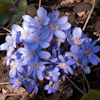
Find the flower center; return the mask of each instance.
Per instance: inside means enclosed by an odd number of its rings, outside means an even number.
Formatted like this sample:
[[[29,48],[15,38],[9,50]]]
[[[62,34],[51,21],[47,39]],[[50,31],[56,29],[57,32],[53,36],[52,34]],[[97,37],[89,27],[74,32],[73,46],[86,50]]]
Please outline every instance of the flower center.
[[[51,29],[53,30],[57,30],[58,28],[59,27],[55,24],[50,24]]]
[[[18,84],[22,83],[18,80],[16,80]]]
[[[62,40],[61,39],[57,39],[57,43],[60,43]]]
[[[72,41],[76,44],[80,43],[81,42],[77,39],[75,39]]]
[[[33,66],[37,69],[39,67],[39,63],[37,63]]]
[[[35,51],[33,51],[32,50],[31,55],[34,55],[35,53]]]
[[[86,52],[85,50],[85,54],[88,55],[90,54],[90,51],[87,50]]]
[[[54,82],[51,86],[52,86],[53,89],[57,89],[58,85],[58,84]]]
[[[37,35],[34,39],[35,42],[39,42],[40,41],[40,37],[38,36]]]
[[[66,63],[61,63],[61,67],[63,68],[66,68]]]
[[[17,64],[15,63],[14,62],[13,67],[17,67]]]
[[[28,34],[28,32],[25,32],[24,35],[27,36]]]
[[[11,38],[8,42],[7,40],[7,42],[10,46],[13,42]]]

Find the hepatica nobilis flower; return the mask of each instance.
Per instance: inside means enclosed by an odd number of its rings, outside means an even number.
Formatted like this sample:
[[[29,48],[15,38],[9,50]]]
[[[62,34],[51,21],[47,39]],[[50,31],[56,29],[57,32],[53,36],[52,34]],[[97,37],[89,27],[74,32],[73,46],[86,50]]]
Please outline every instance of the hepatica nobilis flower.
[[[96,47],[95,45],[97,42],[97,40],[94,40],[91,44],[91,40],[89,38],[88,40],[83,43],[82,42],[81,48],[83,48],[79,50],[78,55],[77,53],[78,58],[81,58],[82,60],[82,65],[85,66],[90,62],[94,65],[95,65],[99,64],[97,63],[100,62],[100,58],[94,53],[96,53],[100,51],[100,46],[97,45]]]
[[[9,83],[13,85],[9,88],[12,89],[16,87],[18,91],[22,84],[23,85],[27,85],[26,90],[28,92],[32,90],[32,88],[35,92],[36,95],[39,87],[44,87],[44,90],[46,90],[48,94],[53,93],[54,93],[59,90],[61,80],[60,78],[66,79],[64,75],[68,75],[69,73],[74,76],[74,70],[75,70],[77,66],[82,66],[81,67],[85,73],[89,74],[91,72],[90,68],[87,63],[91,62],[93,65],[97,65],[100,60],[100,58],[94,53],[98,53],[100,50],[100,46],[96,46],[94,45],[98,42],[95,40],[93,41],[86,36],[82,31],[80,27],[71,28],[71,24],[68,22],[68,18],[67,16],[63,16],[59,18],[60,13],[57,9],[51,13],[47,14],[47,12],[45,8],[41,7],[37,9],[37,14],[38,15],[33,18],[29,15],[23,15],[23,21],[22,26],[14,24],[12,26],[12,30],[11,35],[7,35],[5,39],[6,42],[0,45],[0,51],[7,50],[7,57],[5,61],[6,65],[10,66],[9,77],[10,75]]]

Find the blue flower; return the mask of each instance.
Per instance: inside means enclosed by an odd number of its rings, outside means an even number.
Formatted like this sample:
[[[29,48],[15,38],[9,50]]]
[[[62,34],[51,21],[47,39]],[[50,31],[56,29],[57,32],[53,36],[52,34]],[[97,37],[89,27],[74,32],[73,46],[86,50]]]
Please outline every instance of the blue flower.
[[[14,78],[17,74],[18,72],[19,74],[17,75],[24,73],[24,69],[20,64],[18,60],[12,60],[10,64],[11,68],[9,74],[10,78]]]
[[[28,15],[24,15],[23,18],[23,20],[31,24],[30,25],[29,27],[33,27],[39,29],[43,28],[42,27],[42,25],[45,25],[43,26],[48,25],[50,19],[47,17],[47,12],[43,7],[39,7],[41,8],[38,8],[37,13],[37,17],[36,15],[33,19],[32,17]]]
[[[38,91],[38,87],[35,80],[34,79],[26,78],[23,80],[23,85],[29,84],[26,89],[27,92],[30,92],[33,88],[34,90],[36,95]]]
[[[58,55],[58,59],[61,61],[59,61],[57,66],[61,69],[62,69],[64,73],[68,74],[68,71],[72,76],[74,74],[72,68],[70,67],[76,63],[76,60],[72,58],[68,59],[65,59],[65,57],[61,55]]]
[[[11,36],[9,35],[6,36],[5,40],[6,42],[0,45],[0,50],[3,51],[1,50],[6,50],[7,48],[7,57],[9,57],[13,51],[14,48],[16,48],[16,41],[14,39],[13,32]]]
[[[39,80],[43,80],[44,78],[44,72],[43,72],[45,68],[45,65],[43,64],[48,64],[48,62],[44,62],[44,63],[40,61],[41,62],[35,61],[36,62],[30,61],[29,63],[29,67],[30,67],[28,72],[27,70],[26,76],[30,76],[32,73],[32,75],[34,79],[38,78]]]
[[[49,84],[45,85],[44,88],[44,89],[48,91],[47,93],[49,94],[54,93],[57,91],[58,91],[58,90],[60,86],[60,84],[57,80],[56,82],[50,81]]]
[[[94,53],[96,53],[100,51],[100,46],[97,45],[96,47],[95,45],[97,42],[97,40],[94,40],[92,43],[90,39],[88,39],[88,40],[83,43],[82,42],[81,48],[83,48],[79,50],[78,55],[77,53],[78,58],[82,58],[82,62],[83,66],[85,66],[89,63],[87,62],[91,62],[93,65],[97,65],[98,63],[99,61],[100,63],[100,58]]]
[[[46,67],[44,71],[45,75],[45,77],[47,80],[58,81],[58,79],[61,73],[59,72],[59,68],[55,67],[54,66],[54,69],[52,65],[50,65]]]
[[[9,81],[10,84],[14,84],[10,87],[10,89],[14,89],[16,87],[19,92],[19,88],[21,87],[22,83],[22,79],[18,77],[14,78],[10,78]]]

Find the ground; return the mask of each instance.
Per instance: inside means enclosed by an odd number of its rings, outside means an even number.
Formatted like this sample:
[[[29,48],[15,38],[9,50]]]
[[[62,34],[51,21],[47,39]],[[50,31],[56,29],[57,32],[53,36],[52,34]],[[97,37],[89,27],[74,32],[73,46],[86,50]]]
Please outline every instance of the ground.
[[[56,9],[57,9],[61,12],[60,13],[61,16],[66,15],[69,17],[69,21],[72,25],[74,28],[74,26],[78,26],[82,28],[84,28],[83,27],[88,15],[93,3],[92,0],[42,0],[41,6],[42,6],[47,9],[48,12],[53,11]],[[67,95],[66,91],[63,91],[62,93],[62,89],[53,94],[48,95],[42,88],[40,88],[38,93],[36,96],[34,93],[30,92],[31,93],[27,95],[19,96],[20,95],[10,96],[6,97],[6,99],[1,99],[4,100],[80,100],[82,96],[82,94],[68,81],[67,80],[64,84],[65,87],[69,87],[66,84],[66,83],[69,84],[69,85],[73,91],[73,94],[69,97],[67,97]],[[98,39],[100,35],[100,28],[99,30],[100,24],[100,1],[98,0],[96,0],[96,2],[94,10],[84,31],[85,34],[94,40],[94,39]],[[91,73],[90,74],[86,74],[86,76],[89,82],[91,89],[96,89],[100,90],[100,63],[96,66],[94,66],[90,65],[91,69]],[[4,59],[6,55],[6,51],[2,51],[4,52],[0,52],[0,83],[7,82],[8,82],[9,76],[9,71],[10,67],[5,65],[4,64]],[[77,7],[75,5],[73,6],[68,4],[69,2],[70,1],[76,1],[81,3],[84,2],[88,4],[88,7],[84,10],[83,8],[87,6],[86,4],[82,9],[82,11],[83,13],[78,12],[73,8]],[[83,86],[83,81],[84,81],[81,75],[77,75],[77,74],[74,76],[70,76],[70,77],[81,89]],[[34,4],[35,7],[37,10],[39,1],[37,0],[27,0],[28,4]],[[6,92],[7,88],[6,85],[0,85],[0,94],[4,92],[3,90],[5,90]],[[5,43],[5,37],[6,36],[2,35],[0,37],[0,43],[1,45],[4,41]],[[87,90],[87,86],[85,81],[84,84],[85,88],[86,86],[86,92]],[[100,45],[100,42],[99,39],[97,44]],[[5,32],[2,30],[0,30],[0,33]],[[100,53],[96,54],[100,57]],[[77,9],[81,9],[82,6],[81,6]],[[9,92],[8,90],[8,93],[11,93],[11,91]],[[77,70],[76,73],[78,73]]]

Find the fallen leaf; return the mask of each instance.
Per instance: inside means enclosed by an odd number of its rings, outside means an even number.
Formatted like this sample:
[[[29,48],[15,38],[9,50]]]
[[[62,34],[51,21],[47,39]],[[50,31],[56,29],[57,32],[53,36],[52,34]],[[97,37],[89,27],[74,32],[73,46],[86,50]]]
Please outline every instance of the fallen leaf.
[[[60,7],[62,5],[66,5],[70,2],[73,3],[75,1],[73,0],[64,0],[60,3]]]
[[[2,93],[5,93],[6,94],[8,90],[2,89]]]
[[[0,100],[5,100],[6,98],[6,94],[2,93],[0,95]]]
[[[81,17],[85,14],[85,11],[81,11],[83,12],[77,12],[77,14],[80,18]]]
[[[9,84],[5,86],[12,92],[15,93],[22,93],[26,92],[25,88],[21,87],[19,88],[19,92],[16,87],[14,89],[10,89],[10,86],[12,85]]]
[[[27,14],[33,17],[35,17],[37,15],[37,11],[34,4],[29,4],[27,7],[26,12]]]
[[[91,10],[91,5],[87,3],[83,2],[76,2],[72,3],[68,3],[68,7],[75,7],[73,8],[74,12],[78,13],[76,12],[81,12]]]

